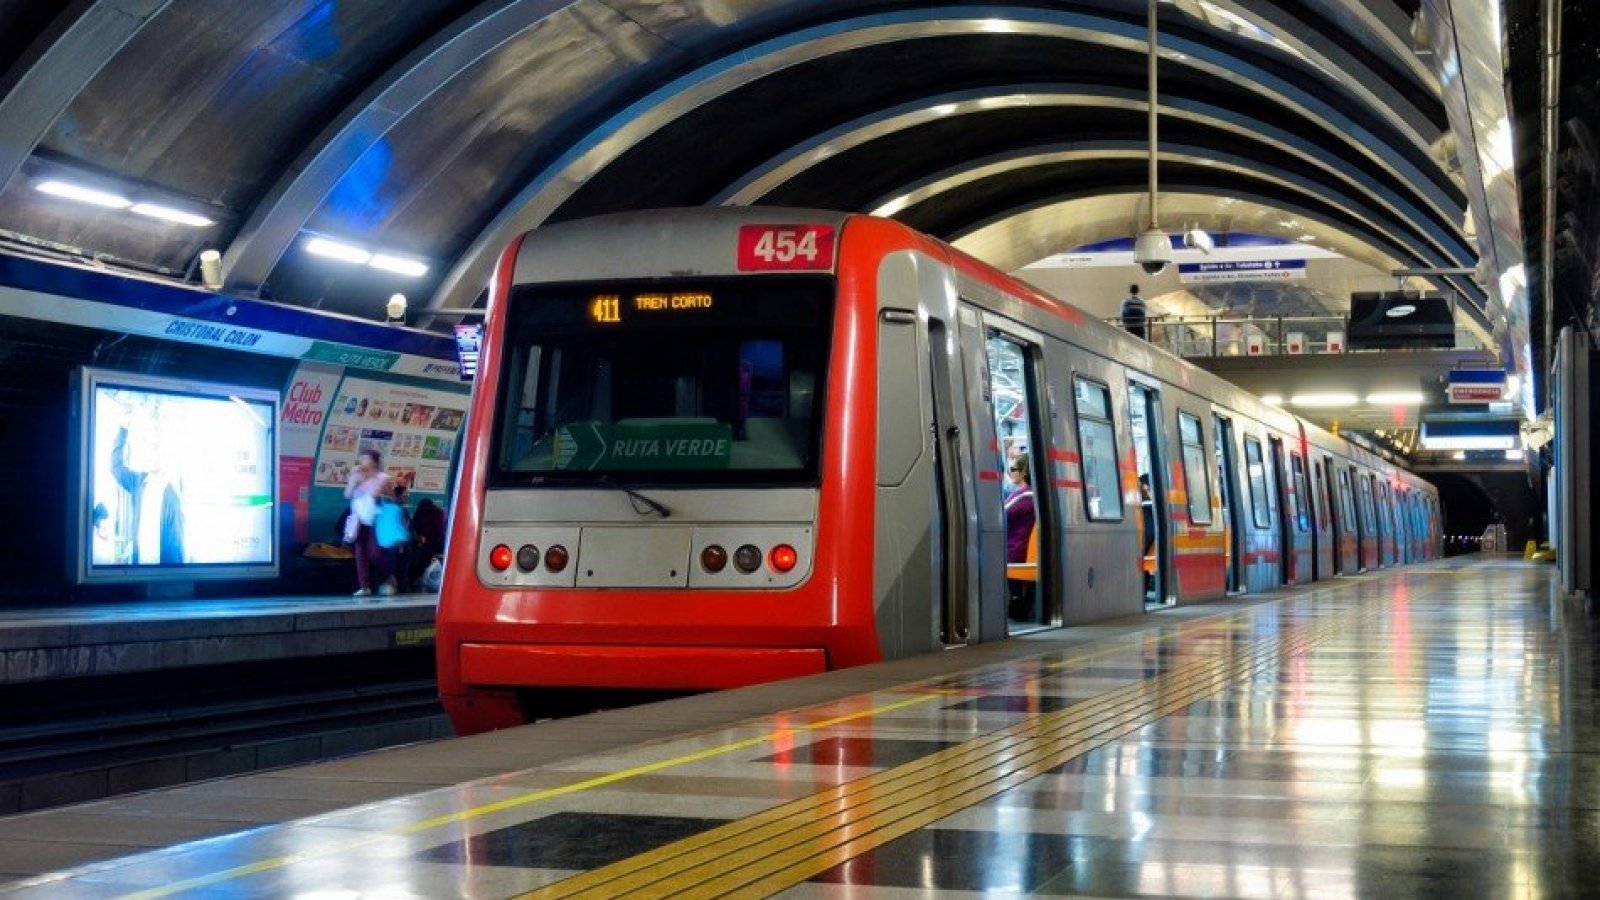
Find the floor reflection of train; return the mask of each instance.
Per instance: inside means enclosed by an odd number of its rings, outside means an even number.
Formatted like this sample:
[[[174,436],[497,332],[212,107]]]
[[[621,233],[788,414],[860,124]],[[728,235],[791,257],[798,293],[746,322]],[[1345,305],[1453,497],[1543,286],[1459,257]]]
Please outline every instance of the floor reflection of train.
[[[1149,603],[1186,603],[1434,557],[1439,553],[1438,504],[1432,487],[1374,456],[891,220],[810,211],[699,209],[628,214],[545,227],[510,246],[500,262],[491,295],[438,624],[441,695],[463,733],[520,723],[578,688],[700,690],[747,684],[1139,612]]]

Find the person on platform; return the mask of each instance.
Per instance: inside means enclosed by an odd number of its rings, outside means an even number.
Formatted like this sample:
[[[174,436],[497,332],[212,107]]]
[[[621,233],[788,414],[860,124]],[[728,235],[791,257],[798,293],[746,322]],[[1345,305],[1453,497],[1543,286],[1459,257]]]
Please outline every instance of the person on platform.
[[[374,529],[380,498],[390,496],[392,491],[390,477],[381,470],[381,455],[377,450],[367,449],[359,453],[356,467],[350,472],[344,494],[350,501],[350,510],[358,525],[352,542],[359,586],[354,596],[372,596],[374,583],[378,585],[378,593],[391,596],[396,590],[385,551],[378,545]]]
[[[446,518],[444,510],[430,499],[424,499],[419,502],[411,520],[413,581],[414,585],[422,583],[422,575],[434,558],[442,556],[444,549]]]
[[[1119,314],[1122,326],[1127,332],[1141,339],[1148,339],[1148,310],[1144,299],[1140,294],[1138,284],[1130,284],[1129,293],[1122,301]]]

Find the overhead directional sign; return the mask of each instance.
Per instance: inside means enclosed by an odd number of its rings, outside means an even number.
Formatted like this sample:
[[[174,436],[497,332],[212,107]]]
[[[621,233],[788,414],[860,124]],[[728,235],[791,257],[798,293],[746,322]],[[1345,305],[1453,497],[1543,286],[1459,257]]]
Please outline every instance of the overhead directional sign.
[[[1307,261],[1303,259],[1283,260],[1223,261],[1210,262],[1182,263],[1178,265],[1180,281],[1186,283],[1218,283],[1223,282],[1303,280],[1306,276]]]
[[[715,423],[608,424],[585,422],[563,426],[557,431],[554,452],[556,469],[566,471],[642,471],[727,469],[731,457],[732,429],[731,425]]]
[[[1506,392],[1507,372],[1497,369],[1458,369],[1448,372],[1448,398],[1450,403],[1484,403],[1502,400]]]

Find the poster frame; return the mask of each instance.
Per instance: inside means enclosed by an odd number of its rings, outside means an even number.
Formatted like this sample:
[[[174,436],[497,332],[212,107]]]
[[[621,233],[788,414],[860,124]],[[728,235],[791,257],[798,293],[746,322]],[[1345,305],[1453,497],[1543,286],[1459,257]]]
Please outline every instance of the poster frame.
[[[68,529],[68,576],[76,584],[124,584],[226,580],[272,579],[280,575],[282,549],[279,522],[279,457],[281,393],[277,389],[218,383],[183,377],[152,375],[95,367],[79,367],[72,376],[69,421]],[[266,562],[188,563],[173,565],[94,565],[91,560],[93,541],[90,511],[93,486],[93,455],[96,391],[102,387],[123,387],[222,400],[233,398],[266,404],[270,409],[267,458],[263,461],[268,469],[271,519],[265,531],[270,550]]]

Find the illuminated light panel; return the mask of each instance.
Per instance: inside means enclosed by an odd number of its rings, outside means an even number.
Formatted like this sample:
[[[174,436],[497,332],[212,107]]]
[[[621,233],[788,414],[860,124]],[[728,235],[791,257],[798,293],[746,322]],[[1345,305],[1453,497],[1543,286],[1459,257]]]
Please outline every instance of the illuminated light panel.
[[[1425,436],[1420,441],[1425,449],[1436,450],[1509,450],[1515,448],[1517,437],[1511,435],[1465,436]]]
[[[1421,392],[1380,392],[1371,394],[1366,397],[1366,402],[1378,405],[1420,405],[1426,400]]]
[[[304,249],[311,254],[350,263],[362,264],[366,263],[373,258],[371,253],[365,249],[319,237],[314,237],[305,242]]]
[[[379,253],[372,255],[367,264],[373,268],[391,272],[411,277],[421,277],[429,271],[429,266],[418,260]]]
[[[200,215],[156,204],[140,202],[131,206],[130,211],[134,213],[161,220],[193,227],[206,227],[216,224],[214,220]]]
[[[1313,393],[1292,396],[1289,401],[1292,405],[1311,408],[1332,408],[1353,406],[1359,402],[1359,398],[1355,394],[1343,393]]]
[[[1506,449],[1504,456],[1508,460],[1519,461],[1524,458],[1524,451],[1520,448]]]
[[[1276,406],[1280,406],[1284,403],[1284,399],[1281,395],[1273,394],[1267,394],[1269,395],[1264,395],[1260,398],[1265,404]]]
[[[37,183],[36,188],[40,192],[53,196],[111,209],[125,209],[132,205],[132,201],[120,195],[62,181],[49,180]]]

